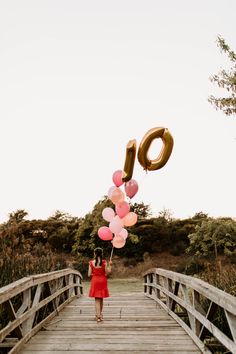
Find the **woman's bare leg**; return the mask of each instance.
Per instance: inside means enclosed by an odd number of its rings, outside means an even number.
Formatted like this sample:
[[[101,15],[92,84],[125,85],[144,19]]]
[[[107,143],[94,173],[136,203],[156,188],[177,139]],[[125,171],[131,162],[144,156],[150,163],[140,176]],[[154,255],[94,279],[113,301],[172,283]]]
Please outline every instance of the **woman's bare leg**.
[[[101,309],[100,302],[100,298],[95,298],[95,309],[97,318],[101,316]]]
[[[103,313],[102,315],[103,307],[103,298],[100,298],[100,306],[101,314],[101,318],[103,318]]]

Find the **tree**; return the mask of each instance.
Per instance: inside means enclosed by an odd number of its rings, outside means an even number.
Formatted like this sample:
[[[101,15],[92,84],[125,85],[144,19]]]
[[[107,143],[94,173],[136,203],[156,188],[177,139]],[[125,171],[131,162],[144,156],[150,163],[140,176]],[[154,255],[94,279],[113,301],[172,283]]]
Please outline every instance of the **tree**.
[[[91,256],[94,248],[99,246],[103,248],[106,253],[110,252],[112,246],[111,242],[103,241],[98,237],[98,229],[102,226],[107,226],[110,224],[104,220],[102,216],[102,212],[105,207],[109,207],[115,209],[113,204],[108,197],[103,197],[94,207],[91,213],[86,214],[80,224],[76,233],[75,239],[75,243],[73,246],[73,251],[78,254],[89,255]],[[139,218],[143,220],[150,215],[150,207],[142,203],[135,203],[132,205],[130,205],[131,210],[137,213]],[[129,238],[127,240],[126,251],[129,247],[130,253],[134,252],[132,247],[136,247],[139,240],[133,228],[128,229],[129,234]],[[120,252],[123,254],[126,252],[122,249]],[[119,250],[115,251],[119,254]]]
[[[18,224],[22,221],[24,220],[25,216],[29,215],[28,214],[25,210],[21,209],[18,210],[9,214],[9,217],[8,224]]]
[[[216,219],[209,219],[202,221],[201,225],[197,225],[194,232],[189,235],[190,244],[186,252],[192,253],[197,256],[205,256],[214,255],[217,260],[218,253],[219,254],[231,255],[235,254],[236,244],[236,221],[230,218],[220,218]]]
[[[137,214],[138,216],[139,217],[145,219],[149,217],[150,217],[151,213],[150,207],[149,205],[145,205],[142,201],[141,203],[135,203],[132,205],[131,206],[131,210]]]
[[[212,95],[207,99],[217,110],[219,109],[223,111],[228,116],[236,114],[236,54],[232,51],[228,45],[222,37],[218,36],[217,39],[217,44],[219,48],[220,46],[221,51],[225,52],[229,58],[232,63],[232,67],[227,71],[222,69],[218,74],[210,76],[210,81],[217,84],[221,88],[225,89],[229,95],[227,97],[217,98]]]

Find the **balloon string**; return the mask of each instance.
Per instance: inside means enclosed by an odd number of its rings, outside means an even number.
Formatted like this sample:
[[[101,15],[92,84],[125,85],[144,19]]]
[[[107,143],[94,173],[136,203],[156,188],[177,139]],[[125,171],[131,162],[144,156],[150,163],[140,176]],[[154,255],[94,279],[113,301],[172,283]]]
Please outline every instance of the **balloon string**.
[[[110,258],[109,262],[110,261],[111,261],[113,255],[114,247],[112,247]]]
[[[139,189],[140,187],[143,183],[146,178],[147,178],[148,173],[147,169],[146,172],[144,176],[143,176],[141,181],[139,182],[138,183]],[[131,198],[127,196],[128,200],[128,203],[131,204],[132,202],[132,200],[136,195],[132,198]]]
[[[148,173],[147,169],[145,172],[146,172],[139,184],[139,186],[141,186],[146,178],[147,178]]]

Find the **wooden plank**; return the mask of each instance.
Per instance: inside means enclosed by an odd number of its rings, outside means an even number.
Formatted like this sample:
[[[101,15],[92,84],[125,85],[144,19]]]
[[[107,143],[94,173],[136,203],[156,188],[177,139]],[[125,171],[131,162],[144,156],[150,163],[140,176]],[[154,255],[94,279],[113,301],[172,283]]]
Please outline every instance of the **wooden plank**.
[[[101,343],[96,343],[96,345],[92,343],[68,343],[38,344],[28,344],[27,348],[36,352],[39,350],[49,350],[58,352],[62,350],[72,351],[79,350],[84,350],[91,351],[95,349],[101,351],[101,353],[108,350],[111,351],[118,350],[122,350],[124,354],[127,351],[135,350],[139,349],[144,351],[142,352],[149,352],[149,350],[165,350],[167,345],[168,344],[168,350],[177,350],[177,343],[171,344],[165,343],[163,344],[157,344],[137,343],[131,344],[133,343],[124,343],[126,344],[120,343],[111,344]],[[194,348],[191,342],[191,345],[184,345],[185,350],[190,350]],[[184,346],[180,345],[179,349],[182,349]]]
[[[140,293],[136,298],[135,302],[132,302],[132,294],[123,297],[127,311],[132,313],[119,316],[120,307],[117,307],[118,299],[110,301],[105,299],[104,314],[104,322],[98,324],[94,319],[94,299],[85,299],[84,297],[76,299],[57,316],[46,326],[44,331],[40,331],[23,349],[22,354],[28,354],[32,353],[37,354],[76,353],[101,353],[105,352],[112,353],[153,353],[172,353],[184,354],[183,347],[186,353],[201,353],[192,340],[179,325],[152,300],[146,301],[144,296]],[[151,303],[151,308],[146,309],[145,306]],[[140,314],[140,307],[146,311]],[[82,314],[73,312],[82,310]],[[73,306],[78,303],[80,306]],[[85,312],[84,305],[86,309],[86,314]]]
[[[73,343],[82,344],[91,343],[95,344],[100,343],[111,344],[120,343],[124,344],[130,343],[128,344],[142,343],[163,344],[167,345],[168,344],[179,346],[180,345],[186,349],[185,345],[192,346],[192,341],[189,337],[185,338],[181,338],[179,339],[175,337],[171,337],[165,338],[163,335],[162,338],[156,338],[153,336],[148,337],[145,335],[137,337],[138,336],[124,336],[116,337],[112,336],[108,337],[108,336],[104,337],[104,336],[100,337],[92,336],[89,337],[85,336],[77,338],[78,337],[70,338],[50,338],[52,337],[46,338],[32,338],[30,342],[32,345],[37,344],[41,344],[45,345],[50,344],[56,344],[60,346],[60,344],[68,344]]]
[[[171,350],[171,351],[166,348],[160,350],[159,349],[152,351],[148,351],[148,353],[149,354],[158,354],[156,353],[163,354],[191,354],[199,354],[198,350],[191,349],[186,351],[182,349],[181,350],[175,349]],[[42,350],[36,351],[29,350],[25,350],[21,353],[24,354],[58,354],[56,353],[63,354],[68,354],[68,350],[60,350],[60,352],[51,351],[45,350],[47,351]],[[101,354],[100,350],[97,351],[94,347],[94,350],[88,351],[81,350],[77,350],[73,351],[73,354]],[[142,354],[147,353],[146,351],[133,350],[131,351],[126,350],[126,353],[138,354]],[[115,354],[124,354],[124,351],[114,350],[110,351],[110,350],[106,351],[102,351],[105,353],[105,352]]]

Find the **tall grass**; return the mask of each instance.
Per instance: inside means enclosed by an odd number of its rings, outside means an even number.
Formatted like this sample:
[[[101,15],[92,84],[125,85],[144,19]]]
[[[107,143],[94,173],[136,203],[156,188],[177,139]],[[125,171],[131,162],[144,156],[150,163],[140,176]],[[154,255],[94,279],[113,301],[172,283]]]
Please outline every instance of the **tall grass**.
[[[65,268],[65,259],[59,255],[55,255],[48,247],[38,244],[31,252],[27,252],[23,253],[17,252],[10,248],[5,249],[1,254],[0,269],[0,287],[4,286],[26,276],[47,272],[59,269]]]

